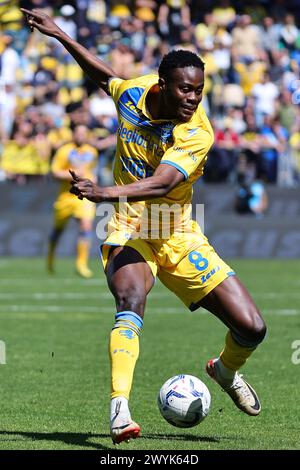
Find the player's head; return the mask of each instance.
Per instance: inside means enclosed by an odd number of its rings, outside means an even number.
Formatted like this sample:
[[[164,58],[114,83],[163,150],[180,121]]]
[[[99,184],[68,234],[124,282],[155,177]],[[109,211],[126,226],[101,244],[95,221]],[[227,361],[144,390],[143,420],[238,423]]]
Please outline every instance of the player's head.
[[[159,84],[165,118],[177,119],[183,122],[189,121],[197,108],[202,98],[202,93],[204,85],[204,63],[196,54],[186,50],[175,50],[164,56],[159,67]]]

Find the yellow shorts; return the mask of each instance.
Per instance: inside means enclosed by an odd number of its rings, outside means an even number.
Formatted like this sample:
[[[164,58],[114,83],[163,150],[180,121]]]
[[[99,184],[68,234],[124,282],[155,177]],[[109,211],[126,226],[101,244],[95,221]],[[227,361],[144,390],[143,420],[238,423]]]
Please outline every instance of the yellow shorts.
[[[107,239],[102,246],[102,261],[105,269],[107,262],[109,250],[111,246],[130,246],[140,253],[149,266],[154,277],[158,276],[161,281],[166,287],[177,295],[181,300],[191,311],[195,310],[199,307],[199,303],[207,294],[228,277],[235,274],[233,270],[220,258],[201,231],[198,225],[194,223],[192,233],[180,234],[174,234],[168,240],[130,239],[126,238],[126,234],[120,231],[114,231]]]
[[[92,202],[86,199],[80,200],[75,196],[68,192],[60,194],[54,204],[54,211],[55,227],[63,226],[67,222],[70,217],[74,217],[80,219],[93,220],[95,216],[96,210],[96,205]]]

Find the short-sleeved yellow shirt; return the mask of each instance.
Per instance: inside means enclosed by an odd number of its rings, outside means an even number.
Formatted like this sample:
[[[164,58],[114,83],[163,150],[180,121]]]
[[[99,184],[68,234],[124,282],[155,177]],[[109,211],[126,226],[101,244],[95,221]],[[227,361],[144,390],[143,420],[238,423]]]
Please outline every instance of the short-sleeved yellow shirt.
[[[151,87],[158,83],[158,75],[147,75],[136,79],[126,80],[115,78],[111,79],[109,85],[109,91],[116,105],[119,121],[117,145],[114,168],[114,177],[116,185],[126,185],[147,177],[152,176],[157,167],[161,164],[167,164],[173,166],[184,175],[184,181],[178,185],[167,195],[159,199],[123,204],[121,211],[119,203],[115,204],[116,213],[111,222],[111,229],[120,229],[120,223],[128,232],[139,231],[143,214],[147,208],[147,218],[156,205],[156,207],[164,204],[170,206],[175,204],[182,208],[180,222],[177,218],[178,229],[190,219],[190,210],[187,206],[191,204],[192,198],[192,185],[203,173],[203,169],[207,158],[207,154],[213,142],[213,130],[202,106],[200,104],[190,120],[184,123],[174,120],[153,120],[147,109],[146,102],[146,96]]]

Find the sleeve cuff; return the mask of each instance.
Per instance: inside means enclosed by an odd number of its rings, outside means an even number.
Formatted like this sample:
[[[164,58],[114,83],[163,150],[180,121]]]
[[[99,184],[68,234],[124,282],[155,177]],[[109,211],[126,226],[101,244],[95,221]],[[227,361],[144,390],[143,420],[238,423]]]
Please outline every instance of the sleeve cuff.
[[[167,164],[174,167],[180,172],[184,175],[185,179],[186,180],[187,180],[189,176],[188,175],[186,171],[181,167],[177,164],[172,161],[167,160],[163,160],[162,162],[161,160],[161,164]]]

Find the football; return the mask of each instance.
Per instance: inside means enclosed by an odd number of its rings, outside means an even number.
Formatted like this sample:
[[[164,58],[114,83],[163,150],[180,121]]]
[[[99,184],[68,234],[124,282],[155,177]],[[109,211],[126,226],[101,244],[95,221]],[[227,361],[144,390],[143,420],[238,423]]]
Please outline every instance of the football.
[[[195,426],[205,419],[208,414],[210,409],[211,399],[210,393],[207,387],[199,378],[185,374],[180,374],[169,379],[163,384],[159,392],[158,399],[158,406],[161,414],[168,423],[176,427],[183,428],[189,428]]]

